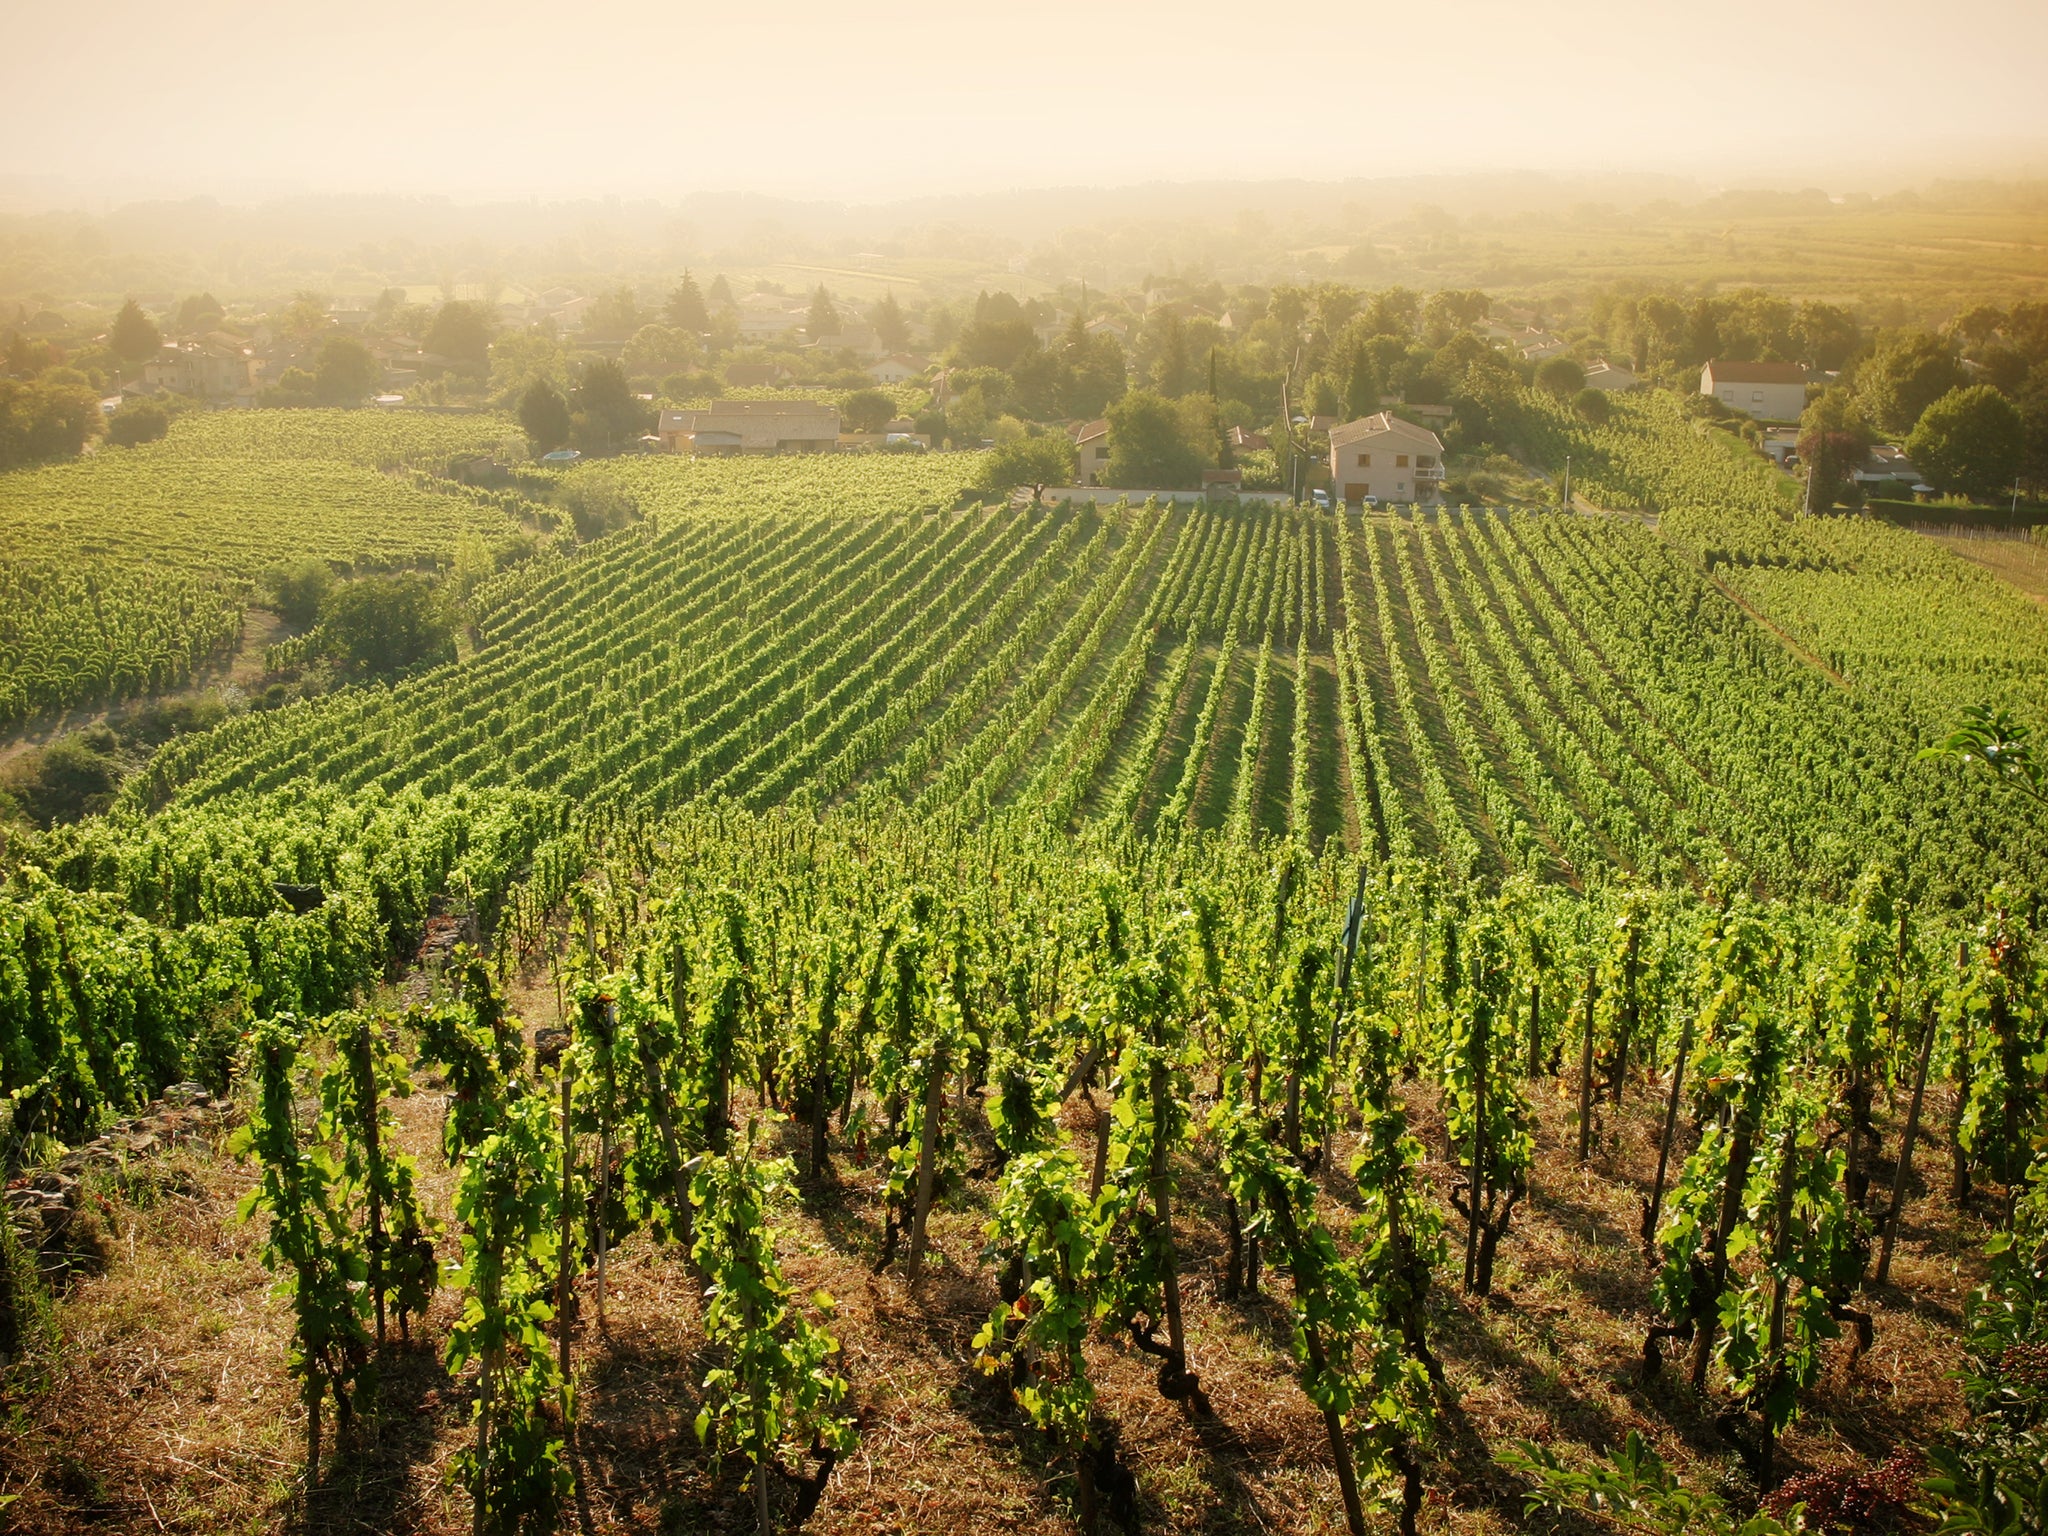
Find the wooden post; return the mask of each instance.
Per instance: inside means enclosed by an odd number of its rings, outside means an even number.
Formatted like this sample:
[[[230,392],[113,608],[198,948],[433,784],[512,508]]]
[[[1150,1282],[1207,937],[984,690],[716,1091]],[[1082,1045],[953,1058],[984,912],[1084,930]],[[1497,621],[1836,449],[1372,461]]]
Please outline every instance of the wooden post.
[[[1926,1015],[1906,1124],[1904,1130],[1875,1280],[1878,1285],[1886,1284],[1909,1181],[1912,1157],[1916,1140],[1937,1020],[1933,1003],[1930,998],[1924,1005]]]
[[[1471,1045],[1474,1077],[1474,1121],[1469,1150],[1470,1180],[1467,1193],[1469,1205],[1463,1283],[1465,1291],[1470,1295],[1475,1282],[1478,1234],[1481,1222],[1482,1192],[1486,1182],[1484,1170],[1487,1060],[1489,1009],[1482,1001],[1475,1008],[1472,1026],[1473,1034]]]
[[[352,1049],[362,1070],[367,1103],[363,1105],[369,1228],[369,1277],[374,1299],[377,1346],[380,1354],[385,1344],[386,1324],[383,1214],[380,1188],[382,1181],[382,1157],[375,1059],[370,1020],[358,1017]]]
[[[564,1419],[568,1419],[567,1402],[570,1367],[570,1328],[572,1285],[573,1203],[575,1144],[571,1118],[573,1069],[565,1051],[560,1068],[562,1173],[556,1308],[558,1333],[558,1361],[564,1400]]]
[[[935,1050],[927,1081],[909,1253],[906,1266],[907,1278],[913,1286],[920,1281],[925,1248],[927,1220],[936,1177],[936,1143],[943,1112],[946,1059],[943,1047]]]
[[[1670,1155],[1675,1133],[1675,1125],[1682,1099],[1683,1081],[1695,1020],[1689,1013],[1682,1027],[1662,1131],[1658,1164],[1651,1201],[1646,1212],[1643,1232],[1646,1248],[1653,1244],[1661,1212],[1661,1201],[1666,1185]]]
[[[1593,1094],[1592,1089],[1595,1019],[1598,994],[1597,973],[1589,967],[1587,975],[1579,1090],[1579,1121],[1577,1147],[1577,1161],[1587,1161],[1590,1149]]]

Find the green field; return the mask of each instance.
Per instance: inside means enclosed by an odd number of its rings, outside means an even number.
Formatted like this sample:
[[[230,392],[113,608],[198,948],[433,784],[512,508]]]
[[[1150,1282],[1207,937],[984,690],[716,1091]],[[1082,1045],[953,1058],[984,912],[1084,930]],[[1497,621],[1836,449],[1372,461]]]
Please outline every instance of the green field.
[[[106,447],[78,461],[0,476],[0,693],[0,726],[73,704],[161,691],[188,679],[195,665],[236,638],[253,580],[271,566],[315,557],[345,572],[447,562],[465,535],[495,540],[514,529],[504,510],[440,482],[423,486],[406,466],[442,466],[451,455],[493,448],[506,433],[506,423],[491,417],[269,411],[186,415],[160,443],[133,448]]]

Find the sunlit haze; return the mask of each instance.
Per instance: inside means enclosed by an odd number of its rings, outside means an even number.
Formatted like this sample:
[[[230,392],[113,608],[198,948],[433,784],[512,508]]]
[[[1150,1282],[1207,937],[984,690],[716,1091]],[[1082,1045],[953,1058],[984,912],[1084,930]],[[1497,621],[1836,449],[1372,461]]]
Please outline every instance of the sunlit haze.
[[[1316,0],[1273,10],[1196,0],[1172,3],[850,6],[801,0],[764,8],[601,0],[569,7],[516,0],[281,4],[268,0],[197,0],[180,8],[11,0],[4,31],[10,85],[0,96],[0,177],[63,198],[338,191],[444,192],[459,197],[612,193],[663,197],[732,189],[861,202],[944,192],[1226,178],[1348,178],[1505,168],[1672,171],[1757,184],[1826,177],[1861,186],[1938,173],[2003,173],[2038,166],[2048,135],[2048,98],[2036,75],[2048,48],[2048,7],[2037,0],[1956,0],[1935,10],[1903,0],[1806,0],[1760,12],[1635,0],[1465,0],[1401,9]]]

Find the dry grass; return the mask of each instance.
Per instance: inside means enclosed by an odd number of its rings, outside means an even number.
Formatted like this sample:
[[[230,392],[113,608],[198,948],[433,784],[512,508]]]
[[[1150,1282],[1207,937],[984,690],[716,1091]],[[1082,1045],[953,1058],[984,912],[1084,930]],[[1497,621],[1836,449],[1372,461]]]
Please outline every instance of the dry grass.
[[[164,1161],[134,1201],[102,1196],[113,1256],[103,1272],[75,1282],[57,1307],[63,1342],[48,1391],[22,1405],[0,1435],[9,1531],[255,1532],[285,1529],[453,1534],[469,1530],[467,1501],[446,1482],[448,1458],[469,1437],[469,1399],[437,1364],[453,1295],[386,1362],[376,1441],[337,1463],[308,1521],[297,1513],[304,1416],[283,1374],[288,1315],[257,1260],[258,1232],[233,1218],[250,1173],[214,1149],[189,1148]],[[1520,1490],[1490,1454],[1518,1437],[1602,1450],[1639,1429],[1680,1466],[1725,1479],[1734,1463],[1678,1370],[1645,1387],[1638,1373],[1650,1298],[1637,1221],[1655,1159],[1656,1105],[1640,1084],[1585,1168],[1573,1164],[1569,1106],[1544,1084],[1536,1189],[1501,1249],[1494,1299],[1478,1302],[1439,1286],[1433,1328],[1452,1386],[1429,1470],[1428,1530],[1478,1533],[1522,1528]],[[995,1300],[992,1275],[978,1260],[990,1183],[973,1179],[949,1192],[933,1216],[938,1266],[919,1290],[869,1272],[880,1226],[871,1173],[842,1158],[839,1182],[806,1186],[779,1244],[791,1280],[834,1293],[861,1445],[837,1470],[811,1529],[836,1533],[1069,1532],[1073,1522],[1059,1471],[995,1382],[977,1372],[970,1340]],[[1224,1301],[1214,1182],[1197,1159],[1188,1168],[1182,1241],[1190,1344],[1217,1417],[1198,1424],[1158,1396],[1150,1363],[1118,1344],[1093,1345],[1091,1363],[1139,1484],[1143,1526],[1151,1530],[1296,1533],[1340,1531],[1344,1522],[1319,1423],[1293,1381],[1283,1275],[1268,1275],[1277,1300]],[[613,1256],[604,1332],[595,1327],[595,1276],[586,1276],[574,1354],[581,1392],[580,1497],[564,1527],[602,1533],[749,1531],[752,1511],[736,1464],[715,1474],[689,1428],[706,1364],[691,1284],[679,1259],[636,1235]],[[1862,1300],[1878,1314],[1876,1349],[1851,1368],[1841,1347],[1783,1450],[1794,1470],[1882,1456],[1901,1443],[1922,1443],[1962,1411],[1951,1369],[1963,1296],[1976,1277],[1977,1226],[1931,1190],[1914,1204],[1889,1287]],[[402,1141],[419,1162],[428,1200],[445,1213],[452,1185],[435,1152],[440,1096],[425,1090],[401,1105]],[[1438,1183],[1448,1179],[1440,1123],[1425,1091],[1411,1101]],[[1324,1174],[1326,1217],[1347,1222],[1340,1156]],[[1066,1118],[1077,1148],[1093,1143],[1088,1108],[1076,1102]]]
[[[2048,546],[2024,533],[1984,530],[1959,530],[1940,525],[1922,524],[1917,529],[1959,556],[1987,570],[2039,602],[2048,602]]]

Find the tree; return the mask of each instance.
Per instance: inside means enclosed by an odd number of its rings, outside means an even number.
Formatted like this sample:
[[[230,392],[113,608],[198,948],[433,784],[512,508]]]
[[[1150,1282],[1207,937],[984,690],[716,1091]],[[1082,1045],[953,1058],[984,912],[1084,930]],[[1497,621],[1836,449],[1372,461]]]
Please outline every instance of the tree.
[[[2022,417],[2016,406],[1990,385],[1976,385],[1951,391],[1927,407],[1904,445],[1915,467],[1937,488],[1987,500],[2013,484],[2020,468],[2024,435]]]
[[[1105,478],[1111,486],[1168,489],[1196,487],[1207,464],[1207,401],[1193,400],[1195,421],[1171,401],[1148,391],[1133,391],[1107,409],[1111,452]]]
[[[1445,289],[1430,294],[1422,309],[1422,322],[1425,340],[1432,346],[1440,347],[1459,331],[1470,329],[1484,319],[1490,309],[1490,299],[1484,292],[1477,290],[1462,291]]]
[[[652,426],[653,409],[636,397],[623,369],[618,362],[603,358],[585,365],[575,391],[571,433],[580,448],[599,451],[612,450],[639,437]]]
[[[984,460],[975,482],[978,489],[1001,495],[1019,484],[1032,487],[1034,503],[1041,498],[1046,486],[1071,484],[1077,468],[1077,452],[1074,443],[1062,433],[1019,437],[998,445]]]
[[[1577,415],[1592,424],[1599,425],[1606,423],[1611,416],[1611,402],[1603,391],[1590,387],[1579,390],[1573,399],[1573,407]]]
[[[107,435],[110,441],[120,446],[133,446],[162,439],[167,435],[170,417],[163,406],[153,401],[142,400],[125,403],[107,423]]]
[[[953,361],[962,366],[1011,369],[1038,347],[1034,328],[1013,295],[1003,292],[979,294],[972,319],[961,328],[952,346]]]
[[[309,628],[318,621],[321,609],[332,587],[332,572],[323,560],[309,559],[292,565],[275,567],[264,575],[263,584],[267,594],[267,605],[288,623],[302,630]]]
[[[443,304],[436,313],[422,341],[423,351],[447,358],[460,365],[481,371],[488,367],[491,337],[490,316],[484,306],[463,301],[450,301]]]
[[[329,406],[355,406],[381,382],[382,367],[363,343],[350,336],[331,336],[323,343],[314,371],[314,397],[317,403]]]
[[[132,298],[126,301],[116,316],[109,333],[108,344],[115,357],[125,362],[138,363],[155,357],[162,346],[162,338],[158,327]]]
[[[328,327],[326,295],[313,290],[298,290],[279,318],[278,327],[287,335],[300,339],[309,338]]]
[[[693,368],[698,361],[699,345],[695,331],[673,326],[655,324],[643,326],[631,336],[621,355],[622,365],[634,376],[660,376]]]
[[[1815,511],[1825,511],[1839,501],[1872,441],[1872,435],[1853,394],[1839,384],[1824,391],[1808,404],[1801,418],[1797,450],[1808,477],[1808,502]]]
[[[185,296],[176,310],[173,323],[180,331],[193,332],[219,325],[225,318],[224,308],[209,291]]]
[[[119,736],[106,725],[96,725],[63,736],[39,752],[29,752],[8,766],[4,788],[30,817],[44,827],[107,811],[125,773]]]
[[[2016,404],[2022,420],[2022,453],[2021,474],[2036,489],[2048,485],[2048,366],[2036,365],[2019,394]]]
[[[590,542],[637,519],[641,513],[638,503],[630,494],[600,479],[573,476],[561,488],[556,498],[557,504],[568,512],[580,541]]]
[[[518,419],[533,452],[543,454],[556,450],[569,441],[573,427],[569,403],[553,383],[540,377],[529,384],[519,398]]]
[[[1825,371],[1839,369],[1860,344],[1861,334],[1854,318],[1845,308],[1816,301],[1808,301],[1799,305],[1790,329],[1796,359],[1812,370]]]
[[[895,399],[880,389],[861,389],[850,394],[841,402],[840,413],[848,430],[863,433],[880,432],[898,413]]]
[[[560,393],[570,388],[571,375],[568,351],[557,338],[540,329],[510,332],[497,339],[491,346],[490,388],[494,401],[503,406],[515,406],[528,386],[539,380],[549,381]]]
[[[892,350],[901,350],[909,345],[911,334],[910,323],[895,299],[892,291],[887,291],[883,300],[872,311],[870,320],[880,345]]]
[[[711,330],[711,320],[704,298],[687,268],[680,283],[669,295],[664,312],[664,318],[670,327],[699,336]]]
[[[1343,387],[1344,415],[1355,420],[1378,412],[1383,386],[1369,349],[1361,345],[1352,350]]]
[[[813,343],[838,334],[842,328],[839,314],[827,289],[821,283],[816,290],[812,298],[806,322],[806,334]]]
[[[102,430],[104,420],[95,391],[83,385],[51,379],[26,384],[0,379],[0,469],[73,457]]]
[[[1858,367],[1855,377],[1856,393],[1865,415],[1882,431],[1901,434],[1910,431],[1930,404],[1967,382],[1952,353],[1940,339],[1923,332],[1893,331],[1881,335],[1871,356]]]
[[[1160,394],[1173,398],[1184,396],[1196,387],[1196,372],[1188,341],[1187,328],[1178,313],[1169,309],[1161,314],[1156,327],[1156,347],[1150,372],[1153,384]]]
[[[329,652],[353,672],[386,676],[423,663],[453,660],[453,621],[433,584],[417,573],[407,572],[392,576],[363,578],[335,588],[322,605],[321,628]]]
[[[1584,369],[1577,361],[1565,356],[1554,356],[1543,361],[1535,371],[1534,380],[1537,387],[1562,400],[1571,397],[1586,386]]]
[[[590,337],[616,340],[632,336],[646,320],[640,310],[633,289],[624,284],[603,292],[593,299],[585,315],[583,329]]]

